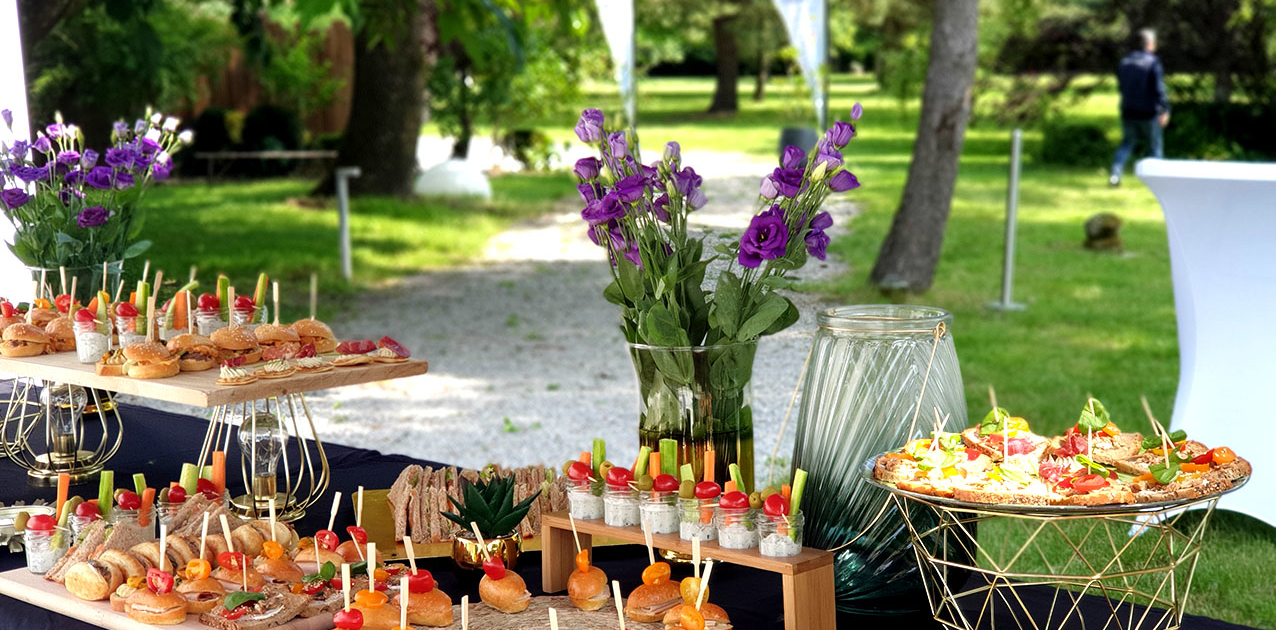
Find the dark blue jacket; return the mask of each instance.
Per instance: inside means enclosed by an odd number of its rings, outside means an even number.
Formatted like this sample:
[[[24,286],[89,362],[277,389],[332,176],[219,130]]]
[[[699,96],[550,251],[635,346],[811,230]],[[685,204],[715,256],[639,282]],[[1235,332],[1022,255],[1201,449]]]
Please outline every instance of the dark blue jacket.
[[[1129,53],[1121,61],[1117,70],[1117,74],[1121,99],[1121,112],[1123,118],[1146,120],[1171,110],[1164,82],[1162,63],[1155,54],[1141,50]]]

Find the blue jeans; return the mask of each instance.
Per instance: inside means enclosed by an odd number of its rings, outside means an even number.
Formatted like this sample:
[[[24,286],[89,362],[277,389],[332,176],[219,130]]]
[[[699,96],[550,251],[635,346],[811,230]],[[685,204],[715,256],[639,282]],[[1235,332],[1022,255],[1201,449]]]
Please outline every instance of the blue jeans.
[[[1126,163],[1130,158],[1138,144],[1142,144],[1147,150],[1149,157],[1163,158],[1162,128],[1155,117],[1148,120],[1138,120],[1126,118],[1122,118],[1122,140],[1115,153],[1111,169],[1111,175],[1120,176]]]

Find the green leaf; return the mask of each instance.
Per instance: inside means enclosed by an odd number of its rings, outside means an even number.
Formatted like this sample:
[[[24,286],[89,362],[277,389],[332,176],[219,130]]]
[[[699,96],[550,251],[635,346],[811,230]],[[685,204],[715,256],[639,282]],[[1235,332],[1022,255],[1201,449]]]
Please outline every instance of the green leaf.
[[[611,303],[620,306],[624,306],[627,304],[625,300],[625,295],[617,281],[613,280],[603,291],[603,295],[606,300]]]
[[[987,413],[980,423],[979,430],[979,435],[984,436],[996,433],[1002,430],[1006,419],[1011,416],[1004,408],[998,407]]]
[[[333,579],[336,573],[336,566],[330,561],[324,563],[323,567],[316,573],[303,576],[303,582],[311,582],[319,580],[327,581]]]
[[[1159,435],[1150,435],[1143,438],[1142,447],[1145,450],[1163,447],[1163,443]],[[1183,430],[1175,430],[1169,434],[1168,442],[1177,443],[1186,440],[1186,432]]]
[[[620,255],[617,262],[617,268],[620,287],[626,297],[631,302],[637,302],[642,296],[644,292],[642,274],[640,270],[632,262]]]
[[[690,384],[694,375],[694,370],[689,354],[685,352],[676,352],[665,350],[652,350],[651,355],[660,373],[670,380],[680,384]]]
[[[763,336],[777,333],[787,328],[797,322],[800,316],[800,313],[795,305],[785,297],[785,301],[788,303],[786,311],[762,333]]]
[[[67,244],[82,245],[82,241],[64,232],[59,231],[55,235],[55,239],[58,244]]]
[[[152,243],[150,240],[142,240],[134,243],[127,248],[123,254],[122,258],[127,259],[134,258],[140,255],[146,251],[151,247]]]
[[[1076,461],[1086,467],[1091,472],[1100,474],[1105,476],[1113,470],[1109,467],[1094,461],[1084,454],[1079,454],[1075,456]]]
[[[686,332],[679,326],[679,321],[664,304],[657,303],[647,312],[644,322],[644,335],[653,345],[668,346],[687,346]]]
[[[1149,467],[1149,471],[1155,480],[1160,484],[1168,484],[1174,481],[1180,469],[1179,465],[1172,453],[1162,461],[1154,464]]]
[[[1108,412],[1101,402],[1094,398],[1089,398],[1080,415],[1078,422],[1078,428],[1082,431],[1101,431],[1110,421],[1110,416]]]
[[[730,338],[735,337],[739,327],[742,292],[740,278],[730,271],[724,270],[719,276],[717,287],[713,302],[713,307],[718,328],[722,330],[725,337]]]
[[[756,310],[740,327],[735,338],[741,341],[751,340],[759,336],[784,314],[790,304],[787,299],[777,294],[772,293],[767,295],[759,305]]]
[[[260,601],[265,600],[265,595],[259,592],[243,591],[235,591],[228,594],[223,601],[224,608],[228,611],[232,611],[239,606],[250,601]]]

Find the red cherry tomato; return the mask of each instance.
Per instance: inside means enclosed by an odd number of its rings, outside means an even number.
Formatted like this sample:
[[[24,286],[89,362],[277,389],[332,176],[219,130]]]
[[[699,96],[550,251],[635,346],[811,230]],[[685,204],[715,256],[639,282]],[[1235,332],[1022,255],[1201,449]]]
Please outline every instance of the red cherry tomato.
[[[245,603],[232,610],[228,610],[223,607],[221,610],[221,616],[227,620],[234,620],[243,616],[247,611],[249,604]]]
[[[117,500],[117,504],[120,509],[129,510],[135,510],[140,508],[141,504],[141,499],[135,492],[126,490],[119,494]]]
[[[236,298],[233,306],[237,309],[251,308],[255,307],[255,303],[252,297],[245,295],[241,295]]]
[[[74,321],[78,322],[87,323],[94,322],[96,318],[93,312],[87,309],[78,309],[74,315]]]
[[[340,590],[343,588],[342,580],[338,577],[333,577],[329,582],[329,584],[333,589]]]
[[[197,309],[204,311],[212,311],[220,309],[220,300],[216,294],[206,293],[200,295],[197,301]]]
[[[676,492],[679,488],[679,484],[678,480],[674,475],[668,474],[662,474],[656,476],[653,481],[653,490],[660,492]]]
[[[389,586],[387,582],[379,580],[374,582],[374,590],[379,592],[383,592],[388,590]]]
[[[45,514],[39,514],[30,516],[25,529],[37,531],[52,531],[56,526],[56,521],[52,516]]]
[[[157,594],[164,594],[172,590],[174,583],[174,579],[172,574],[157,568],[148,568],[146,575],[146,579],[147,587],[153,592]]]
[[[1103,488],[1107,486],[1108,482],[1105,478],[1097,474],[1088,474],[1077,477],[1072,480],[1072,488],[1079,493],[1084,493]]]
[[[0,316],[7,317],[12,317],[16,313],[16,309],[10,302],[6,301],[2,301],[0,304]]]
[[[973,448],[966,448],[965,451],[968,461],[972,461],[977,460],[981,453],[978,449]]]
[[[1197,457],[1192,459],[1192,464],[1208,464],[1212,462],[1215,453],[1215,449],[1210,449],[1210,450]]]
[[[721,488],[715,482],[707,481],[703,481],[695,484],[694,493],[696,498],[705,499],[710,499],[718,497],[721,493]]]
[[[245,565],[245,558],[243,552],[228,552],[218,553],[217,560],[219,567],[226,568],[232,571],[240,571]]]
[[[614,466],[607,471],[606,480],[607,484],[612,486],[627,487],[633,480],[633,475],[631,471],[622,467]]]
[[[501,559],[495,556],[491,556],[484,561],[482,567],[485,574],[492,580],[499,580],[504,578],[506,573],[506,569]]]
[[[139,313],[136,307],[132,303],[126,302],[121,302],[115,306],[115,315],[119,317],[136,317]]]
[[[316,581],[309,582],[304,585],[302,590],[305,594],[312,595],[319,593],[325,588],[326,584],[323,580],[314,580]]]
[[[85,517],[96,519],[101,517],[100,509],[94,504],[86,502],[82,502],[76,506],[75,513],[76,516]]]
[[[720,507],[728,509],[743,509],[749,507],[749,502],[748,495],[741,491],[734,491],[720,495],[719,502]]]
[[[355,543],[362,546],[367,544],[368,540],[368,536],[366,531],[364,528],[357,526],[348,526],[346,530],[348,534]]]
[[[781,494],[777,493],[769,496],[764,502],[763,509],[765,514],[772,516],[779,516],[788,515],[790,510],[790,502]]]
[[[419,569],[408,575],[408,587],[410,593],[424,593],[432,591],[435,587],[435,581],[430,572],[423,569]]]
[[[570,479],[580,482],[587,481],[592,477],[593,472],[591,467],[583,462],[577,461],[572,463],[568,470],[568,475]]]
[[[356,608],[352,608],[348,610],[338,610],[333,616],[333,625],[340,630],[358,630],[362,627],[364,622],[362,612]]]
[[[217,487],[211,480],[199,478],[196,484],[196,491],[211,500],[217,500],[221,496],[217,489]],[[171,489],[170,491],[170,498],[171,496]]]
[[[55,300],[55,305],[58,311],[65,313],[69,313],[72,305],[72,297],[68,294],[64,294],[56,297]]]
[[[185,502],[187,498],[187,494],[185,490],[181,485],[170,487],[168,495],[168,501],[171,503],[181,503]]]
[[[389,565],[383,569],[389,576],[394,577],[405,571],[407,568],[400,565]]]
[[[315,534],[316,543],[321,548],[330,551],[335,551],[339,543],[339,538],[336,533],[330,530],[320,530]]]

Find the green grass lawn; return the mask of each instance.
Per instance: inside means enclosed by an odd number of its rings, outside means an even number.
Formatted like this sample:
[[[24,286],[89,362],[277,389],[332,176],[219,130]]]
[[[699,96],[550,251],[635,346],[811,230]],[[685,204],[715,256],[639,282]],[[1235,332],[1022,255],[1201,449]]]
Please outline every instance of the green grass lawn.
[[[573,185],[567,174],[506,175],[492,179],[494,195],[490,203],[436,199],[410,200],[376,197],[354,198],[351,208],[351,231],[354,284],[345,282],[341,275],[338,245],[338,214],[333,199],[320,208],[306,208],[289,201],[306,196],[314,182],[303,180],[277,180],[212,184],[192,182],[159,187],[148,192],[145,236],[156,244],[148,253],[153,269],[163,269],[169,278],[186,278],[190,265],[199,264],[201,282],[210,287],[218,273],[226,273],[240,292],[251,292],[260,271],[280,280],[285,319],[306,315],[310,273],[319,273],[323,313],[340,307],[360,288],[425,270],[473,261],[481,252],[488,239],[521,218],[542,215]]]

